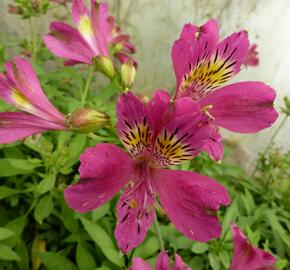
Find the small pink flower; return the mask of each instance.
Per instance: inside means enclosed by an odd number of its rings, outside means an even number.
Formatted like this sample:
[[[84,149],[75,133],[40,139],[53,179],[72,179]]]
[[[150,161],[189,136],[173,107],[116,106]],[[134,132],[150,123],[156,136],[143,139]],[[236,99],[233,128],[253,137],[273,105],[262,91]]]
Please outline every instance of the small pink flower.
[[[247,67],[248,66],[250,66],[255,67],[259,65],[259,59],[257,49],[256,51],[257,46],[256,44],[252,44],[249,48],[248,50],[243,64]]]
[[[67,130],[65,116],[56,109],[49,101],[43,92],[32,66],[27,61],[20,57],[16,57],[14,60],[5,64],[7,74],[0,73],[0,96],[3,100],[24,112],[0,112],[0,144],[9,143],[23,139],[28,136],[44,132],[50,130]]]
[[[233,235],[234,247],[234,252],[232,262],[229,270],[278,270],[274,266],[276,262],[275,257],[269,253],[263,250],[253,246],[251,244],[241,230],[234,223],[231,227]]]
[[[156,266],[157,267],[153,268],[146,262],[142,259],[137,257],[133,258],[133,262],[132,265],[131,270],[170,270],[170,265],[169,258],[166,252],[162,251],[159,255],[157,259]],[[175,256],[175,261],[172,270],[191,270],[183,261],[181,257],[177,254]]]
[[[223,40],[219,42],[219,28],[216,20],[209,20],[207,23],[200,27],[190,24],[185,24],[178,40],[174,42],[172,49],[172,60],[177,82],[175,99],[187,96],[197,101],[204,112],[211,117],[212,121],[211,139],[209,141],[204,150],[208,151],[212,158],[218,160],[222,158],[223,152],[223,148],[221,144],[221,138],[216,127],[222,127],[234,132],[245,133],[254,133],[259,131],[272,125],[278,117],[278,113],[273,107],[273,102],[276,96],[275,90],[261,82],[243,82],[222,86],[231,78],[240,71],[241,65],[245,63],[246,56],[249,51],[249,43],[246,31],[242,31],[234,33]]]
[[[169,94],[163,91],[157,91],[152,100],[145,104],[130,92],[123,94],[119,99],[117,105],[117,126],[120,139],[131,156],[115,145],[103,143],[89,148],[80,157],[81,164],[79,169],[81,179],[79,183],[69,186],[65,191],[65,198],[70,207],[80,212],[86,212],[96,208],[108,201],[125,185],[125,189],[117,205],[117,212],[118,222],[115,233],[119,248],[124,252],[128,252],[142,242],[153,221],[155,213],[155,198],[157,194],[161,204],[175,227],[190,239],[205,242],[220,236],[221,230],[216,213],[221,205],[227,205],[231,202],[229,195],[223,186],[209,178],[189,171],[176,171],[167,169],[168,166],[174,165],[193,158],[201,151],[204,142],[208,140],[209,129],[207,117],[203,114],[196,103],[189,98],[181,98],[172,103]]]
[[[44,42],[50,51],[57,56],[68,59],[66,62],[67,65],[72,65],[80,63],[91,64],[94,57],[99,56],[103,56],[110,57],[110,53],[122,62],[126,58],[132,58],[128,55],[135,52],[135,48],[130,42],[130,35],[122,34],[120,28],[116,25],[114,17],[108,16],[108,5],[105,3],[98,3],[94,0],[91,0],[91,13],[90,13],[82,0],[74,0],[72,6],[72,18],[76,26],[76,28],[62,22],[52,22],[50,25],[51,32],[45,36]]]

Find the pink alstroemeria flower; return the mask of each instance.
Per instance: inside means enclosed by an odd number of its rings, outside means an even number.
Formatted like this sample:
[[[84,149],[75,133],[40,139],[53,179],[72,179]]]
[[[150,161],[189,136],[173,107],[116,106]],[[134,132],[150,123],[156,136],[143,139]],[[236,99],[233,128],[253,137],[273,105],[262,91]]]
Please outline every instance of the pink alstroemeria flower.
[[[216,20],[209,20],[207,23],[200,27],[190,24],[185,24],[178,40],[174,42],[172,49],[172,60],[177,82],[175,99],[187,96],[197,101],[200,106],[212,119],[211,139],[204,147],[213,159],[220,160],[223,154],[223,149],[221,143],[221,138],[218,132],[218,127],[222,127],[234,132],[245,133],[254,133],[271,126],[278,116],[277,112],[273,107],[273,102],[276,96],[275,90],[261,82],[243,82],[235,83],[225,86],[221,86],[240,71],[240,67],[244,63],[249,47],[248,37],[246,31],[242,31],[234,33],[223,40],[219,42],[219,28]]]
[[[0,73],[0,98],[24,112],[0,112],[0,144],[12,143],[12,142],[23,139],[29,136],[51,130],[67,130],[65,116],[61,113],[52,105],[43,92],[35,73],[30,63],[20,57],[16,57],[14,60],[5,64],[6,74]]]
[[[241,230],[234,224],[232,224],[231,227],[233,235],[234,247],[234,252],[232,262],[229,270],[246,270],[244,269],[251,270],[278,270],[274,266],[276,262],[275,257],[269,253],[263,250],[253,246],[251,244]]]
[[[259,65],[259,60],[258,53],[256,49],[257,49],[257,45],[256,44],[252,44],[249,48],[245,58],[244,63],[243,63],[245,67],[252,66],[250,67],[255,67]]]
[[[117,126],[119,137],[131,156],[115,145],[104,143],[88,148],[80,158],[80,182],[65,189],[65,199],[70,207],[80,212],[86,212],[96,208],[108,201],[125,185],[125,189],[117,205],[117,212],[118,222],[115,233],[120,251],[127,252],[139,245],[144,239],[153,221],[155,213],[155,196],[158,195],[161,204],[169,218],[179,231],[189,238],[195,240],[205,242],[220,236],[221,230],[216,213],[221,205],[228,205],[230,201],[229,194],[223,186],[209,178],[189,171],[176,171],[167,169],[168,166],[177,164],[191,159],[201,151],[203,144],[208,138],[208,119],[201,111],[195,102],[188,98],[178,99],[173,105],[170,101],[170,97],[165,91],[157,91],[153,98],[146,104],[129,92],[122,95],[119,99],[117,105]]]
[[[132,58],[128,55],[135,52],[135,48],[129,41],[130,35],[122,34],[120,28],[116,25],[114,17],[108,16],[108,5],[105,3],[98,3],[94,0],[91,0],[91,13],[90,13],[82,0],[74,0],[72,6],[72,18],[76,26],[76,28],[62,22],[52,22],[50,25],[51,32],[45,36],[44,41],[48,49],[57,56],[68,59],[66,62],[67,65],[72,65],[80,63],[91,64],[94,57],[99,56],[110,56],[110,49],[114,56],[122,62]]]
[[[133,258],[133,262],[131,268],[131,270],[171,270],[170,265],[169,258],[166,252],[164,251],[159,254],[159,255],[157,259],[156,266],[157,267],[153,268],[147,262],[142,259],[137,257]],[[174,265],[172,269],[175,270],[191,270],[183,261],[181,257],[177,254],[175,256],[175,260]]]

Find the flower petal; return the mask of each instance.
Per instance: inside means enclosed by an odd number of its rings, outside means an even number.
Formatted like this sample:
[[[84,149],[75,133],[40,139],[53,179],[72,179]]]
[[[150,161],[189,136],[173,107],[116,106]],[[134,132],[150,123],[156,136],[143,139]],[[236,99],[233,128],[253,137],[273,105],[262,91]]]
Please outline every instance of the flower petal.
[[[208,141],[209,135],[209,126],[208,121],[206,116],[200,112],[194,114],[188,114],[180,116],[175,118],[166,125],[159,133],[156,139],[154,150],[154,157],[157,168],[158,166],[165,167],[181,163],[184,161],[192,159],[195,156],[202,150],[204,143]]]
[[[150,101],[146,104],[146,109],[150,126],[152,129],[154,133],[159,133],[158,132],[163,125],[167,122],[169,117],[168,113],[170,108],[170,98],[169,93],[163,90],[157,90],[154,94]]]
[[[211,127],[210,131],[210,135],[208,140],[203,146],[203,150],[207,152],[209,154],[210,158],[216,161],[218,161],[222,159],[224,150],[223,152],[222,138],[218,131],[215,127]]]
[[[243,64],[247,67],[247,66],[251,66],[254,67],[258,66],[260,61],[259,60],[258,54],[257,49],[256,51],[257,46],[256,44],[252,44],[249,48],[248,50]]]
[[[52,22],[50,25],[50,33],[45,36],[44,41],[46,46],[54,55],[79,62],[81,63],[90,64],[92,63],[92,59],[95,55],[95,54],[77,30],[65,23],[61,22]]]
[[[98,33],[97,25],[95,23],[94,25],[94,20],[92,19],[95,14],[94,10],[98,5],[97,3],[95,6],[95,1],[91,1],[92,5],[92,17],[90,17],[87,7],[85,5],[83,0],[74,0],[72,7],[72,16],[78,30],[84,39],[89,45],[95,54],[96,55],[103,55],[102,50],[98,41],[103,38],[102,33]],[[104,44],[106,49],[107,51],[106,45],[107,44]],[[99,37],[96,36],[99,35]]]
[[[158,256],[156,266],[156,270],[170,270],[170,265],[169,258],[166,252],[165,251],[161,251],[159,255]]]
[[[129,92],[120,96],[117,103],[117,126],[118,132],[120,139],[124,145],[128,150],[132,156],[139,160],[143,158],[144,151],[150,151],[152,131],[149,125],[146,113],[146,109],[144,104],[133,93]]]
[[[62,126],[51,122],[47,121],[35,116],[20,112],[4,112],[0,114],[0,144],[6,144],[14,142],[18,140],[21,140],[29,136],[48,131],[49,130],[60,130],[64,129]]]
[[[131,270],[153,270],[149,264],[147,262],[140,258],[136,257],[134,257],[133,260]]]
[[[83,0],[74,0],[72,6],[72,18],[75,24],[77,25],[79,24],[81,19],[85,16],[89,17],[89,12],[86,6],[85,5]]]
[[[276,261],[275,257],[269,253],[263,250],[258,248],[251,245],[241,230],[234,224],[232,224],[231,227],[233,235],[234,247],[234,252],[232,262],[229,270],[242,270],[246,269],[251,270],[259,269],[261,270],[265,269],[270,270],[275,270],[274,265]]]
[[[174,265],[173,270],[190,270],[192,269],[188,267],[183,261],[181,257],[177,254],[175,256],[175,261]]]
[[[118,222],[117,226],[115,230],[115,236],[117,240],[119,249],[123,252],[126,253],[130,252],[133,248],[141,244],[146,236],[148,230],[151,226],[154,218],[154,199],[153,195],[149,195],[146,184],[146,180],[142,182],[139,181],[143,179],[139,179],[140,175],[132,176],[132,181],[128,184],[130,185],[125,191],[122,195],[118,202],[117,207],[117,216]]]
[[[197,42],[193,41],[195,54],[187,60],[188,70],[183,74],[177,89],[177,96],[191,96],[193,99],[198,100],[229,80],[234,75],[240,71],[240,67],[243,63],[248,50],[249,44],[248,38],[245,31],[241,31],[236,33],[235,33],[225,39],[213,50],[213,46],[207,44],[214,44],[213,39],[216,39],[205,35],[201,35]],[[186,47],[182,49],[187,51]]]
[[[110,28],[108,20],[108,4],[106,3],[98,3],[94,0],[91,0],[91,4],[92,14],[91,12],[92,20],[92,24],[98,48],[101,55],[105,55],[106,56],[109,54],[108,49],[108,45],[110,41],[111,36],[110,35]]]
[[[240,82],[242,83],[237,83],[226,86],[212,93],[199,101],[200,107],[205,107],[209,105],[213,105],[209,112],[215,119],[213,122],[214,124],[235,132],[244,133],[252,133],[257,132],[270,126],[274,123],[278,116],[277,112],[273,107],[273,103],[275,99],[276,95],[275,91],[270,87],[260,82]]]
[[[209,178],[198,174],[187,171],[159,170],[155,170],[153,175],[154,179],[154,183],[162,205],[169,218],[176,227],[181,232],[190,239],[202,242],[206,242],[214,238],[219,237],[222,229],[218,221],[216,213],[221,205],[230,205],[230,198],[228,192],[223,186]]]
[[[128,181],[132,173],[133,166],[133,162],[123,150],[112,144],[101,143],[103,144],[98,144],[94,147],[87,148],[85,152],[80,157],[81,164],[79,169],[80,173],[81,181],[74,185],[70,185],[65,191],[64,195],[69,207],[81,212],[86,212],[94,209],[105,203],[115,195]]]
[[[61,124],[65,127],[65,116],[56,109],[50,102],[44,93],[39,83],[38,79],[34,70],[32,66],[29,62],[24,59],[20,57],[16,57],[13,61],[6,63],[7,76],[8,76],[7,80],[9,80],[9,88],[3,89],[0,90],[4,92],[9,92],[10,98],[10,103],[14,104],[18,108],[28,112],[34,114],[47,120],[55,122]],[[1,82],[0,85],[1,88]]]

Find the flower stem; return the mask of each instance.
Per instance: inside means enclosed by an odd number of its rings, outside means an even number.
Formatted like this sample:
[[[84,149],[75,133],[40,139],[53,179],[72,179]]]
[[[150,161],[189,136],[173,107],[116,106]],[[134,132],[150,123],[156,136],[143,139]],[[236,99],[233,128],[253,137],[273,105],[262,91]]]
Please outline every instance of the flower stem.
[[[271,137],[263,153],[263,156],[265,156],[269,150],[278,134],[286,122],[286,121],[288,117],[288,116],[286,113],[283,119]],[[251,174],[251,176],[254,176],[257,171],[257,165],[254,170]]]
[[[92,65],[89,70],[89,72],[84,88],[81,99],[81,106],[84,106],[88,93],[92,80],[94,72],[94,68]]]
[[[153,224],[154,228],[159,244],[161,251],[164,251],[165,250],[162,236],[160,230],[157,217],[155,214],[154,222]]]
[[[37,54],[38,48],[38,44],[39,26],[39,20],[38,18],[34,18],[34,20],[31,18],[29,18],[30,33],[31,43],[31,55],[33,62],[35,62]]]

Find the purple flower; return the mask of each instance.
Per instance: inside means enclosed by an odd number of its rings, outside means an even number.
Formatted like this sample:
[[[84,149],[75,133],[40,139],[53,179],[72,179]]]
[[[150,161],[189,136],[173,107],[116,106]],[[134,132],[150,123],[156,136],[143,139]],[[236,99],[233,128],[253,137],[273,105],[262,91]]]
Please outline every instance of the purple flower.
[[[137,257],[133,258],[133,262],[132,265],[131,270],[170,270],[170,265],[169,258],[166,252],[162,251],[159,255],[157,259],[156,266],[157,267],[153,268],[146,262],[142,259]],[[172,269],[175,270],[191,270],[183,261],[181,257],[177,254],[175,256],[175,260],[174,265]]]
[[[252,44],[249,48],[247,53],[243,64],[247,67],[249,66],[254,67],[258,66],[259,64],[259,60],[258,53],[256,49],[257,49],[257,45],[256,44]]]
[[[177,82],[175,99],[187,96],[197,101],[203,111],[212,118],[211,138],[204,148],[210,154],[213,159],[220,160],[223,153],[223,149],[221,143],[221,138],[216,127],[222,127],[234,132],[245,133],[254,133],[271,126],[278,116],[277,112],[273,107],[273,102],[276,96],[275,90],[261,82],[245,82],[235,83],[225,86],[221,86],[240,71],[240,67],[244,62],[249,50],[249,43],[246,31],[242,31],[234,33],[223,40],[219,42],[219,28],[215,20],[209,20],[207,23],[200,27],[190,24],[185,24],[178,40],[174,42],[172,49],[172,60]]]
[[[116,25],[114,17],[108,16],[108,5],[105,3],[98,3],[94,0],[91,0],[91,13],[90,13],[82,0],[74,0],[72,6],[72,18],[76,26],[76,28],[62,22],[52,22],[50,25],[51,32],[45,36],[44,42],[50,51],[57,56],[67,59],[66,64],[68,65],[72,65],[80,63],[91,64],[93,60],[96,56],[103,56],[110,57],[110,52],[118,59],[122,62],[131,58],[129,54],[134,53],[136,48],[129,42],[130,36],[125,34],[122,34],[120,28]]]
[[[252,270],[278,270],[274,267],[276,260],[274,256],[267,252],[251,245],[243,233],[234,223],[231,227],[233,235],[234,247],[234,252],[232,262],[229,270],[245,270],[243,269]]]
[[[119,248],[124,252],[128,252],[142,242],[153,221],[156,196],[170,219],[177,229],[190,239],[205,242],[220,236],[221,230],[216,213],[220,206],[230,204],[230,198],[227,191],[223,186],[209,178],[189,171],[176,171],[167,169],[169,165],[174,165],[193,158],[201,151],[204,141],[208,140],[209,129],[208,118],[201,111],[196,103],[189,98],[181,98],[172,103],[168,94],[163,91],[157,91],[153,98],[146,104],[129,92],[122,95],[119,99],[117,105],[117,125],[119,137],[128,151],[130,156],[120,148],[112,144],[103,143],[89,148],[80,156],[80,182],[65,189],[65,198],[70,207],[80,212],[87,212],[100,206],[109,200],[124,187],[124,191],[117,205],[117,212],[118,222],[115,233]]]
[[[6,74],[0,73],[0,98],[24,112],[0,112],[0,144],[9,143],[23,139],[31,135],[41,133],[50,130],[67,130],[65,116],[61,113],[52,105],[43,92],[32,66],[27,61],[20,57],[16,57],[14,60],[5,64]]]

